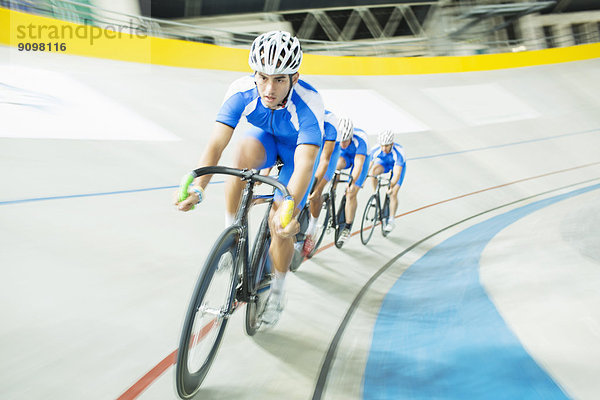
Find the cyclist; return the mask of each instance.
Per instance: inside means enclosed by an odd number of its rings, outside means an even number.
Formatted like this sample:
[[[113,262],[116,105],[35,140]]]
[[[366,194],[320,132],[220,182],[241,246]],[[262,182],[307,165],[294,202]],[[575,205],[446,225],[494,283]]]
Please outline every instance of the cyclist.
[[[308,191],[322,144],[324,108],[320,94],[310,85],[299,78],[298,70],[302,60],[302,52],[298,39],[287,32],[273,31],[258,36],[252,44],[249,57],[249,64],[255,74],[240,78],[231,84],[216,119],[212,134],[199,163],[199,167],[216,165],[229,142],[241,118],[245,117],[251,126],[243,133],[234,158],[234,167],[259,169],[270,168],[280,158],[284,163],[279,175],[279,180],[286,185],[296,204],[295,215],[301,210],[308,195]],[[274,325],[278,320],[282,310],[285,278],[293,253],[293,239],[298,230],[298,223],[295,218],[287,227],[282,228],[279,215],[282,211],[281,196],[276,196],[269,222],[272,238],[270,248],[270,257],[275,271],[262,319],[266,325]],[[226,224],[232,224],[245,182],[236,177],[226,182]],[[204,191],[211,177],[204,176],[197,179],[191,187],[188,199],[178,204],[180,210],[187,211],[204,199]]]
[[[321,211],[322,201],[322,193],[325,186],[331,179],[335,171],[337,163],[341,150],[339,142],[340,137],[338,127],[339,121],[335,114],[328,110],[325,111],[323,147],[321,155],[315,176],[315,182],[313,190],[308,198],[310,201],[310,217],[303,249],[303,255],[305,256],[311,252],[315,246],[314,235],[316,228],[316,223]]]
[[[345,225],[341,230],[339,241],[343,243],[348,240],[357,208],[357,195],[365,180],[369,169],[368,155],[367,136],[365,132],[361,129],[354,127],[352,121],[347,117],[340,120],[339,128],[341,132],[340,143],[341,150],[339,158],[337,162],[337,169],[341,170],[351,168],[350,173],[352,176],[352,182],[346,189],[345,220]]]
[[[379,135],[379,145],[374,147],[370,152],[371,166],[369,175],[374,176],[371,179],[373,190],[376,190],[377,180],[375,176],[392,171],[392,175],[390,181],[390,185],[387,192],[390,198],[390,214],[385,224],[384,229],[388,232],[392,231],[395,225],[394,218],[398,205],[398,192],[404,179],[406,168],[406,161],[404,148],[399,144],[394,142],[394,136],[392,130],[384,130]]]

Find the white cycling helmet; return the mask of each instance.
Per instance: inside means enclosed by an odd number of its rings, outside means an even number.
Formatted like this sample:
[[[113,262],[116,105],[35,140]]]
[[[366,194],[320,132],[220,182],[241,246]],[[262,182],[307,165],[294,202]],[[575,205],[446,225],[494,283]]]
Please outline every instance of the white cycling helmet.
[[[392,131],[390,130],[383,130],[379,135],[379,143],[382,147],[383,146],[395,143],[394,142],[394,135]]]
[[[249,64],[252,70],[264,73],[269,75],[282,74],[293,74],[298,71],[302,60],[302,52],[299,40],[288,32],[282,31],[271,31],[258,36],[252,43],[249,56]]]
[[[351,140],[353,137],[354,128],[353,123],[351,119],[347,117],[343,117],[339,119],[338,128],[339,131],[338,135],[340,138],[340,142]]]

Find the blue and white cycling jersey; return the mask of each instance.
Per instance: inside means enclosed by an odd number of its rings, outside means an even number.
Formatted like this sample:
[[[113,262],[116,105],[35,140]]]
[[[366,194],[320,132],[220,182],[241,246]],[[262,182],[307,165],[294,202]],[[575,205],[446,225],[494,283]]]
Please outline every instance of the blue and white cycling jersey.
[[[394,143],[390,152],[388,153],[384,153],[380,146],[374,146],[370,152],[370,158],[374,163],[382,165],[384,168],[383,174],[391,171],[396,166],[402,167],[401,175],[397,183],[400,187],[403,181],[406,169],[406,157],[404,149],[400,144]]]
[[[343,157],[346,161],[346,168],[353,166],[355,155],[368,155],[368,141],[366,133],[361,129],[355,127],[352,140],[350,144],[347,148],[341,150],[340,157]]]
[[[366,179],[368,173],[369,165],[368,143],[367,134],[362,129],[354,127],[354,131],[352,141],[346,149],[341,149],[340,155],[345,161],[345,168],[351,168],[351,174],[354,167],[354,160],[356,155],[365,155],[365,160],[361,172],[358,179],[354,183],[356,186],[361,187]]]
[[[323,141],[339,141],[339,137],[338,128],[339,121],[336,115],[329,110],[325,110],[324,121],[324,136]]]
[[[396,143],[394,143],[390,152],[391,153],[384,153],[380,146],[376,146],[372,148],[370,152],[371,160],[380,164],[387,168],[387,167],[391,168],[395,166],[400,166],[404,167],[406,163],[405,158],[405,152],[403,146]]]
[[[322,143],[324,119],[324,106],[321,97],[315,89],[303,80],[298,80],[297,84],[293,86],[285,106],[275,110],[271,110],[263,105],[255,83],[253,75],[251,75],[240,78],[231,84],[216,119],[217,121],[234,128],[238,125],[241,118],[245,116],[248,122],[258,128],[275,136],[276,141],[281,142],[287,145],[312,144],[320,147]]]
[[[337,161],[339,157],[341,149],[339,141],[340,135],[337,128],[339,123],[339,121],[335,114],[326,109],[325,113],[324,128],[325,135],[324,133],[323,144],[327,141],[334,141],[335,145],[330,158],[329,162],[328,167],[323,178],[327,182],[331,180],[336,169]]]
[[[250,75],[240,78],[231,84],[217,117],[216,121],[235,128],[243,116],[252,126],[243,133],[247,137],[253,137],[261,143],[265,150],[265,160],[257,169],[268,168],[274,166],[278,158],[284,162],[278,177],[279,181],[287,185],[294,171],[294,155],[297,146],[305,144],[314,145],[322,149],[324,125],[324,106],[320,95],[314,88],[300,79],[292,88],[283,107],[273,110],[263,104],[254,80],[254,76]],[[295,199],[297,208],[302,208],[309,194],[308,189],[301,200]],[[313,178],[319,159],[317,155],[313,171]],[[276,197],[280,198],[281,194],[277,192]]]

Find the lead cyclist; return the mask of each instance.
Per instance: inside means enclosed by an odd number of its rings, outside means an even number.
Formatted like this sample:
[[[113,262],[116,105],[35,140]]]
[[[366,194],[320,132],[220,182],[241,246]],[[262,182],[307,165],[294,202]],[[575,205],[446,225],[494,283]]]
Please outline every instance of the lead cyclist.
[[[241,118],[245,117],[252,127],[241,133],[234,159],[234,168],[263,169],[272,167],[280,157],[284,164],[279,175],[279,180],[286,185],[296,204],[293,214],[297,215],[306,201],[322,145],[324,118],[324,106],[320,95],[311,85],[300,79],[298,71],[302,60],[301,46],[297,38],[285,31],[272,31],[258,36],[252,44],[249,57],[249,64],[254,73],[234,81],[230,86],[216,119],[212,134],[197,167],[217,165],[223,151],[228,145]],[[294,238],[299,229],[299,224],[295,218],[283,229],[280,219],[282,197],[276,195],[269,221],[271,236],[270,254],[274,275],[266,305],[261,318],[265,325],[272,326],[278,321],[284,306],[285,277],[292,259]],[[245,182],[233,177],[226,182],[226,224],[230,225],[234,219]],[[206,187],[212,176],[203,176],[195,180],[189,191],[190,195],[187,199],[176,203],[180,211],[188,211],[204,199]]]

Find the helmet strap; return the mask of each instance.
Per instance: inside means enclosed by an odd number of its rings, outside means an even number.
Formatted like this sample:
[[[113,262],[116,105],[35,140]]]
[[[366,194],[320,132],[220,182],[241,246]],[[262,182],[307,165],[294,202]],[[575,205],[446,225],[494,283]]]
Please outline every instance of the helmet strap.
[[[289,80],[289,89],[287,94],[279,105],[279,106],[284,107],[285,107],[290,96],[293,85],[292,80],[293,82],[293,75],[295,74],[288,74]]]

